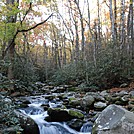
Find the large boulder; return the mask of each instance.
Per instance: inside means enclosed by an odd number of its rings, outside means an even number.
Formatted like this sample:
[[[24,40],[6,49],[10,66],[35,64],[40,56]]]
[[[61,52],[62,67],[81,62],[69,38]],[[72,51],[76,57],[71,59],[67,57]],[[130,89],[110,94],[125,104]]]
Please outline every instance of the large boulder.
[[[33,119],[26,115],[18,111],[15,111],[15,112],[19,119],[20,124],[23,130],[22,134],[39,134],[39,130],[38,126]]]
[[[92,130],[92,134],[133,134],[134,132],[134,113],[128,111],[120,106],[118,106],[114,104],[112,105],[110,105],[102,111],[102,112],[98,117],[95,122]]]
[[[70,121],[72,119],[83,119],[84,117],[84,116],[80,110],[75,109],[71,109],[67,110],[69,109],[55,108],[48,108],[48,112],[47,110],[49,116],[44,120],[46,120],[52,122],[57,122]]]

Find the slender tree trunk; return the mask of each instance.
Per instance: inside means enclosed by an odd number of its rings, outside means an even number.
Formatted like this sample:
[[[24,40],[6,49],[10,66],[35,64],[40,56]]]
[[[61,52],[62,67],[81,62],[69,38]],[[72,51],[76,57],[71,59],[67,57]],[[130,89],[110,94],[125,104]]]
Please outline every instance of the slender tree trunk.
[[[134,17],[133,4],[133,0],[130,0],[130,4],[131,16],[131,39],[132,53],[132,59],[134,59],[134,26],[133,21],[134,23]]]
[[[67,63],[66,58],[66,39],[64,34],[63,39],[63,54],[64,52],[63,59],[63,64],[66,65],[66,61]]]
[[[114,37],[116,41],[117,39],[117,5],[116,0],[114,0]]]
[[[110,16],[111,26],[112,40],[115,41],[115,34],[114,30],[115,30],[114,26],[115,22],[113,14],[113,8],[112,4],[113,6],[112,0],[109,0],[109,8]]]
[[[94,35],[91,29],[90,22],[90,14],[89,1],[87,0],[88,12],[88,23],[89,31],[91,35],[92,38],[91,38],[93,45],[93,57],[94,65],[96,68],[96,44]]]
[[[48,51],[45,41],[44,42],[44,59],[45,73],[45,80],[48,80]]]
[[[121,0],[121,12],[120,25],[120,65],[122,68],[123,63],[124,65],[123,60],[123,54],[125,54],[125,40],[126,36],[125,38],[126,34],[124,28],[125,30],[125,0]]]
[[[98,14],[98,19],[97,17],[98,21],[98,40],[97,38],[98,41],[97,42],[98,46],[96,47],[101,48],[101,32],[100,19],[100,5],[99,0],[97,0]]]
[[[15,40],[11,39],[8,41],[8,46],[10,46],[8,50],[8,55],[10,63],[10,65],[8,69],[8,78],[10,79],[14,79],[14,74],[13,70],[14,66],[13,68],[14,64],[14,58],[15,44]],[[13,10],[9,8],[11,7],[10,6],[12,5],[12,7],[15,2],[15,0],[6,0],[7,7],[9,10]],[[16,23],[16,17],[18,16],[15,15],[13,16],[11,16],[7,18],[9,23]]]
[[[85,53],[85,49],[84,51],[85,47],[85,38],[84,33],[85,29],[84,28],[83,17],[82,12],[80,8],[80,5],[79,0],[77,2],[76,0],[74,1],[78,10],[78,11],[80,18],[81,32],[82,41],[81,41],[82,55],[82,59],[84,59]]]

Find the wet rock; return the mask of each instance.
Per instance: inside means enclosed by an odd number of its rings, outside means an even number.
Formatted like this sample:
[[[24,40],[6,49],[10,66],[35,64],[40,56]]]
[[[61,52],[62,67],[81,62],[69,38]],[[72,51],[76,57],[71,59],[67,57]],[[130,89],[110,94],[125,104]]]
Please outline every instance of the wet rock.
[[[17,97],[21,96],[21,93],[19,92],[15,92],[10,95],[12,97]]]
[[[114,102],[120,101],[120,96],[114,96],[116,95],[112,96],[110,102],[112,103],[116,103]]]
[[[101,92],[100,95],[104,97],[108,95],[108,92],[105,90]]]
[[[11,103],[13,101],[8,97],[2,99],[4,99],[4,102]]]
[[[94,123],[90,121],[88,122],[83,124],[83,125],[80,130],[80,132],[91,132],[92,130],[93,124]]]
[[[130,111],[134,113],[134,105]]]
[[[81,100],[77,98],[73,97],[69,98],[69,104],[74,108],[78,106],[80,106],[81,102]]]
[[[106,108],[107,104],[103,102],[98,102],[94,103],[94,108],[101,110],[105,108]]]
[[[128,92],[124,91],[119,91],[121,92],[115,94],[118,96],[122,96],[121,97],[125,95],[128,95]]]
[[[55,122],[70,121],[70,120],[75,118],[79,119],[83,119],[84,117],[84,116],[79,110],[75,109],[71,109],[67,110],[69,109],[55,108],[49,108],[48,110],[48,114],[49,116],[44,120],[50,121],[48,122],[52,121],[50,122]]]
[[[49,106],[49,104],[43,104],[42,103],[41,108],[42,106],[45,111],[48,110]]]
[[[15,111],[16,114],[19,119],[20,124],[23,129],[23,133],[21,134],[39,134],[39,130],[37,124],[34,122],[35,121],[26,115],[18,111]]]
[[[62,93],[66,91],[66,88],[62,86],[58,86],[60,87],[54,87],[53,91],[52,89],[51,91],[54,93]]]
[[[84,113],[83,115],[82,111],[75,109],[69,109],[68,113],[70,113],[68,114],[74,118],[81,119],[85,118],[84,117]]]
[[[130,91],[129,93],[132,98],[134,98],[134,91]]]
[[[85,94],[88,95],[92,95],[90,96],[94,97],[95,101],[103,101],[104,103],[105,99],[104,97],[99,94],[101,93],[95,92],[89,92]]]
[[[51,91],[49,88],[43,87],[41,89],[42,92],[47,94],[52,92]]]
[[[49,89],[53,89],[54,87],[55,86],[47,85],[43,88]]]
[[[24,100],[23,103],[24,104],[30,104],[32,103],[28,100]]]
[[[45,119],[46,121],[53,122],[57,122],[68,121],[72,119],[72,116],[69,115],[67,109],[55,108],[49,108],[48,111],[47,110],[49,116]]]
[[[95,99],[94,97],[90,95],[87,95],[83,97],[82,102],[82,107],[87,108],[89,107],[94,103]]]
[[[70,91],[74,92],[79,90],[79,88],[75,87],[71,87],[66,89],[69,91],[70,93]]]
[[[121,101],[125,102],[126,104],[129,100],[129,96],[126,95],[126,96],[121,97]]]
[[[84,122],[82,120],[78,119],[72,119],[71,121],[67,122],[67,125],[72,128],[78,131],[80,131],[80,129],[82,126]]]
[[[129,97],[126,95],[122,97],[120,95],[120,100],[119,98],[116,102],[115,100],[115,104],[120,105],[127,105],[129,100]]]
[[[126,83],[124,83],[120,85],[120,88],[124,88],[128,86],[128,84]]]
[[[47,84],[40,82],[36,82],[35,85],[39,88],[41,88],[45,86]]]
[[[53,95],[48,95],[44,97],[46,98],[44,99],[52,100],[56,97]]]
[[[104,109],[100,115],[98,117],[95,122],[93,127],[92,134],[133,134],[134,130],[134,113],[128,111],[120,106],[115,105],[113,104],[114,105],[110,105],[105,109]]]
[[[19,127],[13,127],[15,126],[11,127],[6,128],[6,127],[3,129],[1,130],[0,128],[0,134],[16,134],[16,132],[18,128]],[[19,129],[17,133],[20,133],[22,132],[19,132]]]

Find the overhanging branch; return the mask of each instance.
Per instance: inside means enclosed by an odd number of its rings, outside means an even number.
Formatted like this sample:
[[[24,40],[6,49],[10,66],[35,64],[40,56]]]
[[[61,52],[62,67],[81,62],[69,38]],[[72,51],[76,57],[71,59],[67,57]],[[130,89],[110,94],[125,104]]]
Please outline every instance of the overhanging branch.
[[[14,43],[17,35],[19,34],[17,33],[23,32],[27,32],[33,29],[34,29],[39,26],[45,23],[46,22],[52,17],[53,13],[50,15],[49,15],[47,19],[39,23],[32,27],[27,29],[17,30],[14,36],[13,37],[12,41],[11,42],[7,47],[4,53],[4,57],[10,47],[13,45],[15,45],[15,43]]]
[[[18,30],[18,34],[20,32],[27,32],[33,29],[34,29],[40,25],[41,25],[48,21],[48,19],[54,14],[52,13],[47,19],[42,22],[39,23],[32,27],[28,29]]]

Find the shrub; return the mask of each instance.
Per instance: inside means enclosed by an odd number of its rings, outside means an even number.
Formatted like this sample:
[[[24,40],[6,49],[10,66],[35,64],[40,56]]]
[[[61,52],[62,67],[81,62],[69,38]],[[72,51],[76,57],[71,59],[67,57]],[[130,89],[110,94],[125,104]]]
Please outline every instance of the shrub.
[[[20,126],[19,121],[15,113],[14,114],[14,109],[15,109],[17,108],[13,102],[11,101],[12,100],[0,94],[0,124],[1,128],[0,126],[0,131],[4,133],[5,134],[7,134],[11,132],[7,129],[9,128],[13,128],[13,131],[16,132],[21,132],[22,130],[22,128]]]

